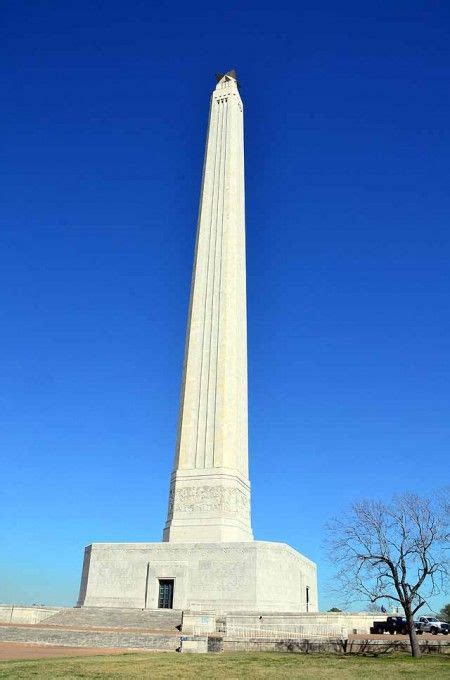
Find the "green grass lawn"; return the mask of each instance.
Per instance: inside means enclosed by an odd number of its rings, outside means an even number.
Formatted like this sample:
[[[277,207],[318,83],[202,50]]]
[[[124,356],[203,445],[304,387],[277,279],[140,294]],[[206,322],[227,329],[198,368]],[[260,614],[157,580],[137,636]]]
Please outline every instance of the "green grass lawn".
[[[115,656],[73,657],[27,661],[8,661],[0,663],[0,678],[28,679],[32,678],[50,680],[55,678],[76,679],[126,678],[179,679],[186,680],[204,678],[231,680],[245,678],[300,678],[306,680],[365,680],[391,680],[415,678],[422,680],[443,680],[450,677],[450,656],[440,655],[429,655],[417,660],[401,655],[374,658],[370,657],[309,655],[280,653],[255,653],[194,655],[170,653],[129,653]]]

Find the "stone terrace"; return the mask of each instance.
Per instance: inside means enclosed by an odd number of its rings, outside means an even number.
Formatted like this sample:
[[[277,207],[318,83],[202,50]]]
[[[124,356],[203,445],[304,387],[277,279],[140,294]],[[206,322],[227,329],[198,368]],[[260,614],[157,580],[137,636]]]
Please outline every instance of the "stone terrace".
[[[82,628],[117,628],[122,629],[129,628],[156,631],[176,631],[177,627],[182,625],[182,612],[178,610],[164,609],[155,610],[93,607],[66,609],[56,613],[45,620],[45,626],[60,626]]]

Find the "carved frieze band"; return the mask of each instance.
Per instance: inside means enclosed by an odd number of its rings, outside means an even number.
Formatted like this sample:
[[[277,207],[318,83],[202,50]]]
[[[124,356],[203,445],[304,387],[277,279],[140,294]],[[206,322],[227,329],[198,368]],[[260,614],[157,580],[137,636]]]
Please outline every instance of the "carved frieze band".
[[[218,512],[243,517],[248,516],[250,509],[250,500],[249,495],[237,488],[233,487],[209,486],[180,487],[176,489],[173,484],[170,489],[169,504],[169,519],[176,513],[186,513],[184,514]]]

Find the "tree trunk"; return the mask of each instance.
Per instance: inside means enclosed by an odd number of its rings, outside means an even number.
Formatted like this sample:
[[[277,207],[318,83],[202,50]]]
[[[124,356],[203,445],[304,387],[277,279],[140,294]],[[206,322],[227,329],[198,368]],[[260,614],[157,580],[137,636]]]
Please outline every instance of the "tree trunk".
[[[413,615],[409,609],[405,607],[405,615],[407,622],[408,634],[410,642],[411,649],[411,653],[412,657],[420,657],[421,655],[420,647],[413,619]]]

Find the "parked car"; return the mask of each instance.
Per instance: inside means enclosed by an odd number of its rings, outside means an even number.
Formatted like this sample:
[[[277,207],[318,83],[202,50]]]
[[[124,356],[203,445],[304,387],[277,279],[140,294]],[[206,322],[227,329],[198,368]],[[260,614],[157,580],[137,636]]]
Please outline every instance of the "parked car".
[[[440,634],[449,635],[450,624],[439,620],[435,617],[430,615],[431,616],[423,616],[419,618],[416,624],[417,632],[419,634],[426,632],[434,634]]]
[[[381,621],[374,621],[373,625],[370,629],[370,634],[375,634],[388,633],[392,635],[396,633],[399,634],[407,634],[408,630],[407,627],[407,623],[405,618],[400,616],[388,616],[387,620]]]

